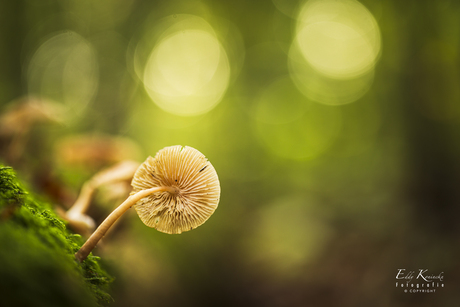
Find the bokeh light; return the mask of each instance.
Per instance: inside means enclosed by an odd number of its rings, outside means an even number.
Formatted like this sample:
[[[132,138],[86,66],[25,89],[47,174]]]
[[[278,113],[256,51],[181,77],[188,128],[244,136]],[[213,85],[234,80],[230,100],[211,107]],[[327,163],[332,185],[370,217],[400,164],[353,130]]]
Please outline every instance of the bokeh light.
[[[380,55],[381,44],[379,27],[371,13],[361,4],[355,0],[325,1],[310,0],[305,3],[298,14],[295,38],[292,43],[289,52],[289,67],[292,78],[302,93],[309,98],[317,102],[332,105],[338,105],[350,103],[362,97],[369,89],[373,82],[375,65]]]
[[[183,15],[174,15],[164,20],[157,28],[162,30],[157,38],[155,46],[148,56],[142,73],[137,65],[137,71],[144,83],[145,89],[153,101],[161,108],[170,113],[185,116],[192,116],[206,113],[218,104],[222,98],[228,86],[230,78],[230,65],[226,52],[214,32],[212,27],[203,19],[197,16],[181,14]],[[138,51],[137,56],[143,51]]]
[[[99,75],[97,58],[92,46],[88,41],[78,34],[72,31],[66,31],[55,34],[43,43],[34,54],[29,63],[27,71],[27,81],[29,94],[56,101],[65,107],[65,114],[70,118],[81,113],[94,96],[98,87]]]
[[[377,24],[371,13],[361,4],[354,0],[325,0],[310,0],[303,7],[299,14],[297,29],[296,41],[304,57],[316,70],[330,77],[344,79],[351,78],[364,73],[373,68],[380,51],[380,32]]]
[[[355,78],[347,79],[337,79],[328,77],[318,72],[305,61],[296,46],[292,46],[289,55],[289,66],[291,77],[298,88],[305,96],[314,101],[328,105],[341,105],[353,102],[365,95],[372,86],[374,78],[374,71],[372,70]]]

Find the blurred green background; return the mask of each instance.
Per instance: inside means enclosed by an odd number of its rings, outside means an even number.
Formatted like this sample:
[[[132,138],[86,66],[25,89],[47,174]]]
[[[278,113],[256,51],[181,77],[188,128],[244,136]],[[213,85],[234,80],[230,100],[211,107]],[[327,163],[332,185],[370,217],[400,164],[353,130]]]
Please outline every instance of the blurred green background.
[[[219,207],[211,218],[200,228],[180,235],[167,235],[147,227],[130,211],[95,252],[104,258],[116,280],[112,285],[113,306],[452,306],[460,302],[459,228],[460,176],[460,2],[452,0],[428,1],[279,0],[265,1],[204,1],[184,0],[162,1],[120,0],[85,1],[67,0],[21,0],[0,2],[0,150],[2,162],[14,166],[21,177],[56,204],[67,207],[74,201],[83,182],[99,170],[123,159],[142,161],[163,147],[177,144],[195,147],[207,156],[219,174],[222,191]],[[445,287],[429,294],[410,294],[395,286],[397,269],[401,268],[409,270],[427,269],[434,274],[444,272]],[[90,213],[99,221],[119,204],[100,191]]]

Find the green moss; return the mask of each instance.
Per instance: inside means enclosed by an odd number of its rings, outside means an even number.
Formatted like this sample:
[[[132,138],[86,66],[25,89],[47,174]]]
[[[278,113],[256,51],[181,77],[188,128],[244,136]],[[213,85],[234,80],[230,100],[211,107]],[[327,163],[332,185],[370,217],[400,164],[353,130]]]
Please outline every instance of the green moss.
[[[100,258],[91,255],[81,264],[75,260],[74,254],[83,243],[81,237],[68,231],[64,221],[59,218],[49,204],[37,200],[23,189],[19,183],[12,169],[0,166],[0,306],[101,306],[109,304],[112,300],[108,292],[108,284],[113,280],[99,265]]]

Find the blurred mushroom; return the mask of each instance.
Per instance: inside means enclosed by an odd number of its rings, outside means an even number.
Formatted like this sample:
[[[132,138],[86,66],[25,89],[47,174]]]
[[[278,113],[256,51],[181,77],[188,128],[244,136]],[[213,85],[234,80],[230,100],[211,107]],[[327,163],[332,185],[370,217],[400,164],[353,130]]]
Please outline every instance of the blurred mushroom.
[[[51,101],[27,96],[18,99],[12,102],[10,106],[0,115],[0,148],[2,148],[1,154],[10,165],[15,165],[19,157],[21,157],[28,140],[30,132],[33,126],[39,123],[64,123],[63,115],[64,114],[61,106]]]
[[[139,166],[138,162],[127,160],[128,161],[123,161],[109,168],[99,172],[89,180],[85,182],[77,199],[71,208],[66,212],[61,214],[63,218],[67,220],[70,226],[75,231],[82,234],[88,234],[95,229],[95,225],[94,220],[89,216],[85,214],[96,190],[102,186],[105,185],[118,182],[128,181],[132,179],[136,171]]]
[[[56,157],[59,162],[65,165],[78,166],[84,166],[85,168],[98,169],[122,161],[130,159],[135,159],[139,156],[140,150],[137,144],[132,140],[128,138],[117,136],[113,136],[102,134],[83,134],[70,136],[60,140],[56,147]]]
[[[159,151],[154,158],[150,157],[138,168],[132,181],[133,191],[129,197],[105,219],[97,229],[75,255],[78,261],[83,261],[117,219],[133,205],[141,220],[148,226],[169,234],[178,234],[196,228],[205,222],[217,208],[220,195],[220,186],[217,174],[214,168],[202,153],[192,147],[170,146]]]

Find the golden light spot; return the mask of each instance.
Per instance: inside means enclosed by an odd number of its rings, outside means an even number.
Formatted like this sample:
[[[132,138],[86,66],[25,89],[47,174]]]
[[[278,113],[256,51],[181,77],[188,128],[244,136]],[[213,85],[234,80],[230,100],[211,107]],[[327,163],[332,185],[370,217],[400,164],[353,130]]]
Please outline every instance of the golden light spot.
[[[185,116],[193,116],[208,112],[220,102],[228,86],[230,78],[230,66],[226,52],[212,30],[210,26],[206,27],[201,24],[205,23],[202,19],[199,27],[188,21],[186,17],[180,17],[181,22],[170,25],[160,37],[150,54],[144,68],[142,77],[146,91],[154,102],[162,109],[173,114]],[[192,21],[197,17],[191,16]]]
[[[295,36],[289,51],[289,68],[291,76],[296,85],[305,96],[314,101],[329,105],[340,105],[354,102],[363,96],[371,87],[374,78],[374,68],[380,55],[381,43],[379,28],[373,16],[365,7],[355,0],[308,0],[299,11]]]
[[[320,0],[309,0],[299,13],[296,37],[296,41],[303,55],[310,65],[320,72],[330,77],[342,79],[353,78],[362,74],[373,68],[380,53],[380,32],[377,24],[371,13],[362,5],[358,2],[353,0]]]

